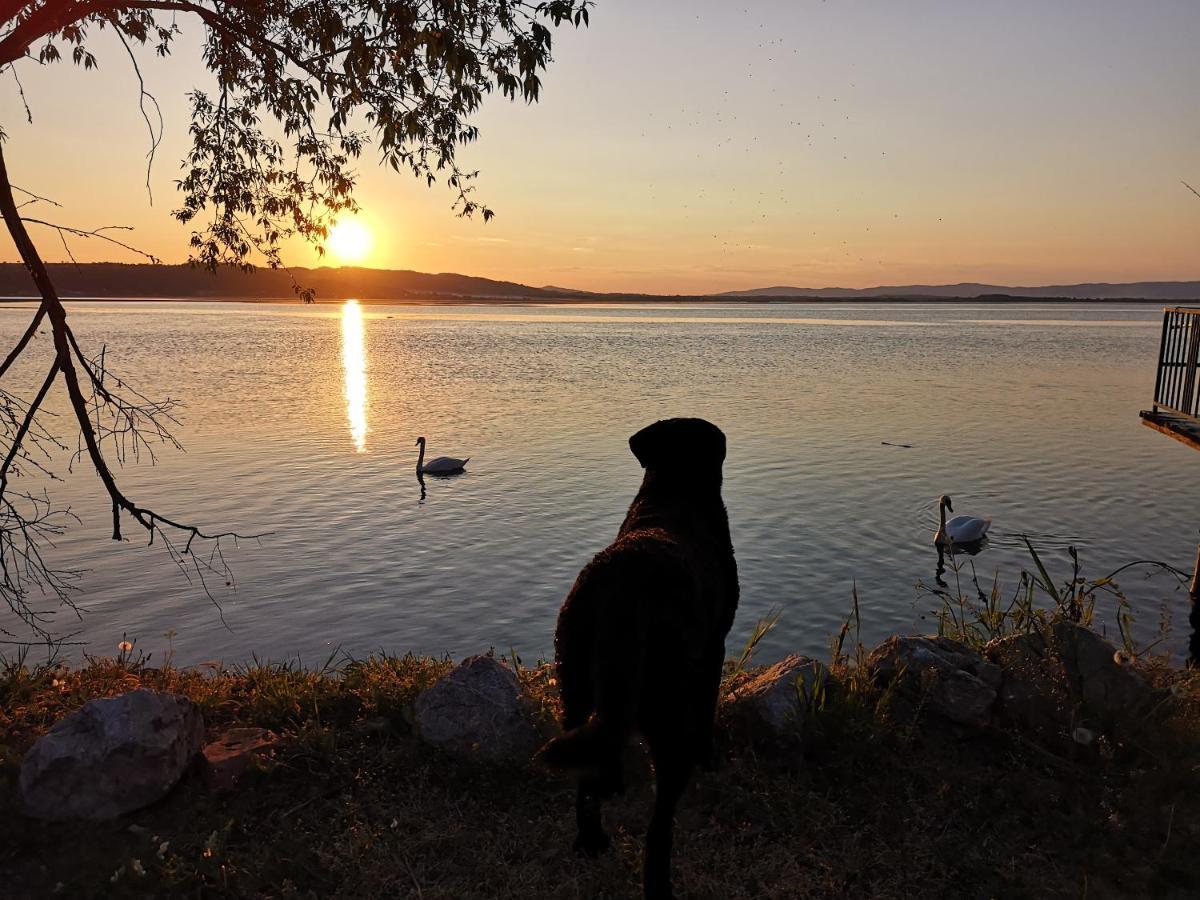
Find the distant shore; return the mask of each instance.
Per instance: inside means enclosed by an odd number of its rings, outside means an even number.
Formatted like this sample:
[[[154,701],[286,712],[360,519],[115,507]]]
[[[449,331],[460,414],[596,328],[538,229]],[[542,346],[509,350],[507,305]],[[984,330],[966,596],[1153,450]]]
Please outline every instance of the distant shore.
[[[1183,304],[1200,304],[1200,281],[1085,282],[1070,284],[1017,285],[974,282],[881,285],[859,288],[778,285],[705,293],[657,293],[637,291],[590,291],[555,285],[538,286],[451,272],[434,273],[357,267],[232,270],[225,268],[212,272],[186,265],[98,263],[70,264],[52,263],[46,267],[60,297],[73,300],[229,302],[298,302],[302,293],[327,303],[352,298],[371,304],[592,305],[838,303],[974,303],[997,304],[1027,302],[1064,303],[1081,302]],[[22,264],[0,262],[0,298],[36,300],[35,288]]]
[[[294,296],[268,297],[204,296],[177,297],[80,296],[62,295],[61,300],[71,303],[225,303],[314,305],[337,305],[352,299],[367,305],[408,306],[444,305],[501,306],[645,306],[670,305],[686,306],[765,305],[905,305],[955,304],[1010,305],[1032,304],[1079,305],[1097,304],[1110,305],[1132,304],[1162,307],[1196,304],[1200,306],[1200,301],[1168,301],[1150,298],[1107,298],[1025,297],[1006,295],[947,297],[935,296],[860,297],[736,296],[708,295],[609,295],[578,297],[532,297],[434,296],[390,298],[366,297],[317,298],[310,304],[305,304]],[[0,296],[0,304],[33,304],[41,300],[34,296]]]

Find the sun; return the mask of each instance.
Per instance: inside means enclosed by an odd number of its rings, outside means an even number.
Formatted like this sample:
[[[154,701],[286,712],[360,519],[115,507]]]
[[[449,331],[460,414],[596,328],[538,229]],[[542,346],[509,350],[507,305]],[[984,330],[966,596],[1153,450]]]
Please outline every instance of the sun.
[[[372,247],[372,235],[365,226],[356,220],[348,220],[338,224],[330,231],[328,239],[328,249],[338,261],[345,263],[359,263],[366,257]]]

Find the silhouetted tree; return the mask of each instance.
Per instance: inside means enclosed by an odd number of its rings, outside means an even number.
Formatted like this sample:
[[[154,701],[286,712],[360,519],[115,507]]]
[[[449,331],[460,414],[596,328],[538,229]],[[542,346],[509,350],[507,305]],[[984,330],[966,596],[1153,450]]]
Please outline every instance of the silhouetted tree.
[[[493,212],[472,197],[473,173],[459,169],[455,150],[479,134],[469,119],[489,93],[536,102],[551,49],[551,26],[588,24],[589,0],[196,0],[7,0],[0,2],[0,74],[11,74],[28,121],[33,121],[20,80],[22,64],[45,67],[66,60],[90,70],[99,64],[88,39],[106,28],[122,43],[141,87],[140,106],[151,138],[150,162],[162,138],[163,118],[137,64],[140,51],[169,56],[174,40],[188,23],[204,29],[203,63],[215,78],[215,88],[191,92],[191,141],[179,187],[184,199],[173,216],[192,227],[189,260],[212,271],[221,266],[282,265],[282,246],[297,237],[321,249],[336,214],[355,210],[353,162],[371,142],[390,167],[451,188],[457,213],[490,219]],[[30,603],[36,593],[69,605],[77,573],[53,568],[43,554],[72,518],[45,492],[16,486],[22,477],[53,479],[50,467],[59,452],[91,463],[112,505],[113,538],[120,540],[128,520],[165,545],[175,562],[205,583],[206,575],[228,576],[220,542],[237,534],[209,532],[139,505],[122,491],[113,468],[163,443],[178,446],[170,432],[174,401],[153,401],[112,376],[102,354],[90,356],[81,348],[26,225],[53,228],[68,250],[71,237],[94,237],[134,250],[114,233],[116,225],[87,231],[23,213],[24,208],[51,200],[11,184],[3,155],[4,130],[0,126],[0,212],[42,299],[28,326],[0,366],[0,597],[34,631],[46,637],[45,619]],[[47,324],[54,341],[43,380],[30,398],[7,391],[2,380],[18,359],[30,354],[36,333]],[[79,432],[73,451],[42,420],[46,397],[61,384]],[[301,298],[311,300],[311,293],[296,285]]]

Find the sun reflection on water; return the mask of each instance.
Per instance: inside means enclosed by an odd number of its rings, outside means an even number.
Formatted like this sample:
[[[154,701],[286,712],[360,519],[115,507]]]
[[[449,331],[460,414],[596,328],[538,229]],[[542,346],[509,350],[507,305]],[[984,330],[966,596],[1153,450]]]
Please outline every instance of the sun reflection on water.
[[[342,351],[348,419],[351,437],[357,451],[362,452],[366,449],[367,421],[367,384],[364,322],[360,305],[356,300],[347,300],[342,309]]]

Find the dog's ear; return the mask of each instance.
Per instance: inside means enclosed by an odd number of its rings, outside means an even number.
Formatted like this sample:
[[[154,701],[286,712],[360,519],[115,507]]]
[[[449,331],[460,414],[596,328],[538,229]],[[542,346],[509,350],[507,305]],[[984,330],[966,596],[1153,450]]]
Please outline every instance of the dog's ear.
[[[726,441],[723,432],[709,421],[696,418],[676,418],[659,421],[637,432],[628,440],[631,450],[643,468],[650,469],[672,466],[680,468],[691,468],[715,466],[719,468],[724,461],[726,450]]]

